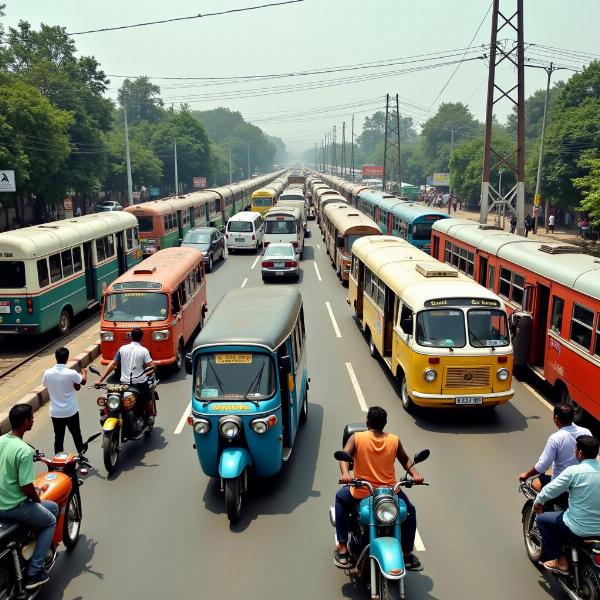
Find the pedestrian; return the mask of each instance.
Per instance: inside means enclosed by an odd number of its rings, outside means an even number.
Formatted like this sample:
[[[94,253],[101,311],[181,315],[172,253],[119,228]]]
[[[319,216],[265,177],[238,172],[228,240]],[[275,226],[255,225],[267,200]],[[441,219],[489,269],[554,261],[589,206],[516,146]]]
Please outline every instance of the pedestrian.
[[[515,233],[517,224],[517,219],[516,215],[513,214],[510,220],[510,233]]]
[[[555,216],[554,214],[550,214],[548,218],[548,224],[550,233],[554,233],[555,223]]]
[[[588,239],[588,235],[590,223],[587,217],[583,217],[580,222],[581,236],[586,240]]]
[[[529,237],[528,236],[529,231],[532,229],[532,218],[531,216],[528,212],[527,214],[524,221],[525,231],[525,237]]]
[[[69,358],[69,350],[63,346],[55,350],[56,365],[44,372],[42,383],[47,389],[50,399],[50,413],[54,430],[54,449],[55,453],[63,452],[65,429],[68,428],[73,438],[78,453],[83,452],[84,446],[80,426],[79,411],[75,394],[87,381],[87,372],[85,368],[79,373],[73,369],[67,368],[66,364]]]

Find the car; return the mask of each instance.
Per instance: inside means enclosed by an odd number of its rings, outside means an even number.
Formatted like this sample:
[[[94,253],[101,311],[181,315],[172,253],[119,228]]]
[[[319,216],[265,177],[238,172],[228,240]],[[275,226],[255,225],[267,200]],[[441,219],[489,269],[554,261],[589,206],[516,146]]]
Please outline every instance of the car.
[[[223,235],[217,228],[211,227],[198,227],[190,230],[183,239],[181,246],[194,248],[204,253],[204,261],[206,272],[212,272],[214,261],[218,259],[224,260],[225,256],[225,243]]]
[[[101,203],[97,204],[96,209],[97,212],[103,212],[120,211],[124,209],[119,202],[115,201],[109,201],[105,201]]]
[[[299,279],[299,263],[294,246],[290,243],[270,243],[265,250],[261,264],[261,271],[263,282],[270,278],[282,279],[285,278]]]

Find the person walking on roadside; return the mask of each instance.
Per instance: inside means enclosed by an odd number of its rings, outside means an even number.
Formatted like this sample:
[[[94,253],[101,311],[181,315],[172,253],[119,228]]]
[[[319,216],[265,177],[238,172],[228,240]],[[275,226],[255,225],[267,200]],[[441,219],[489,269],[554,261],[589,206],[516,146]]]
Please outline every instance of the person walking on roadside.
[[[584,240],[588,240],[588,235],[590,223],[587,217],[583,217],[580,222],[581,235]]]
[[[516,215],[513,214],[510,220],[510,233],[515,233],[517,224],[517,219]]]
[[[555,223],[555,216],[554,214],[550,214],[548,218],[548,223],[549,231],[550,233],[554,233]]]
[[[528,233],[532,228],[532,224],[533,224],[531,215],[528,212],[527,214],[524,221],[525,231],[525,237],[528,237]]]
[[[66,364],[69,358],[69,350],[65,347],[60,347],[55,351],[56,365],[44,372],[42,383],[47,389],[50,399],[50,413],[54,430],[54,449],[55,453],[63,452],[65,431],[67,427],[72,436],[78,453],[83,452],[84,446],[80,426],[79,411],[75,394],[87,381],[87,372],[85,368],[79,373],[73,369],[67,368]]]

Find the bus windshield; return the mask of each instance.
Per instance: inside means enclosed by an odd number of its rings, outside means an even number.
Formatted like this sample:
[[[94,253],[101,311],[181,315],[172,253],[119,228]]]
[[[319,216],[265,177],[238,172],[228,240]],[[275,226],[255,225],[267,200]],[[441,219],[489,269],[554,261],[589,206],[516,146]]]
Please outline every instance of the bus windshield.
[[[412,230],[412,238],[415,240],[430,240],[431,236],[432,223],[413,223]]]
[[[153,222],[152,217],[146,216],[137,216],[139,227],[139,231],[145,233],[153,231]]]
[[[267,219],[269,220],[265,220],[265,234],[296,234],[296,224],[295,220],[291,219],[287,220],[271,220]]]
[[[269,398],[275,393],[275,377],[272,358],[266,354],[246,352],[236,353],[213,353],[201,355],[196,369],[195,394],[198,399],[209,401],[213,399],[233,399],[237,400],[245,398],[254,401]]]
[[[417,343],[423,346],[447,348],[462,347],[466,345],[464,317],[463,311],[455,309],[437,309],[433,310],[426,310],[417,314],[416,337]]]
[[[168,297],[165,293],[143,292],[139,292],[126,292],[109,294],[106,298],[103,311],[103,318],[108,321],[121,322],[144,321],[162,321],[166,319],[168,315]]]
[[[0,283],[1,287],[6,289],[23,288],[25,287],[25,269],[23,261],[0,261]]]
[[[253,204],[258,207],[266,207],[271,206],[273,202],[272,198],[266,197],[258,197],[253,199]]]
[[[494,347],[509,346],[510,339],[506,315],[503,311],[499,310],[481,309],[470,309],[467,314],[467,318],[470,344],[474,347]]]

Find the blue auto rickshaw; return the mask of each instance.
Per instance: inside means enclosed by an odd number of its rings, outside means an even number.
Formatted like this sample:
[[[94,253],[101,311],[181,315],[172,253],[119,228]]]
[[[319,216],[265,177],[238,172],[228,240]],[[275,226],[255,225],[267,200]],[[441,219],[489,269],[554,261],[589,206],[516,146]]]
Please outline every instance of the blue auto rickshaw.
[[[193,428],[195,445],[202,470],[209,476],[220,478],[229,522],[235,523],[241,516],[243,496],[247,489],[250,469],[260,478],[276,475],[290,456],[299,428],[307,419],[307,399],[308,387],[306,339],[302,296],[292,287],[273,287],[266,293],[264,288],[240,288],[228,292],[215,309],[195,341],[192,352],[186,356],[186,371],[192,375],[192,409],[189,421]]]

